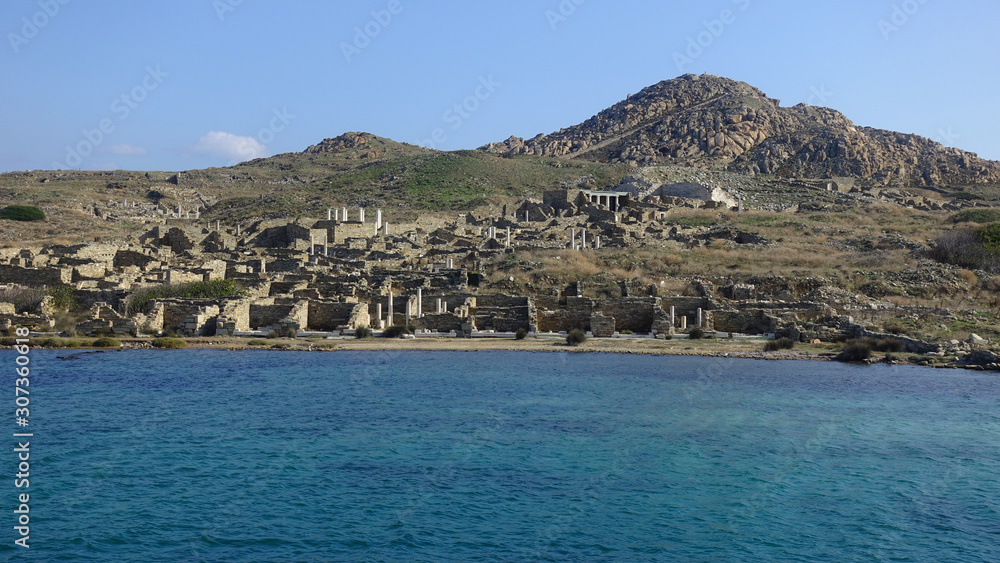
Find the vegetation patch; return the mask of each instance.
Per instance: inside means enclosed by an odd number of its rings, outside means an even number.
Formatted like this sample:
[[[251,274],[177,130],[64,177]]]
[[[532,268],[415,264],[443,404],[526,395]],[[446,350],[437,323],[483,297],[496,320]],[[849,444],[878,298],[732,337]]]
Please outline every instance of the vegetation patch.
[[[992,208],[968,209],[960,212],[951,217],[951,222],[956,223],[972,222],[975,223],[985,223],[1000,222],[1000,209]]]
[[[119,340],[109,337],[105,336],[93,341],[92,346],[98,348],[117,348],[121,346],[121,342]]]
[[[43,300],[48,294],[47,290],[41,288],[25,287],[14,287],[0,290],[0,302],[13,303],[17,313],[33,313],[40,312],[40,307]]]
[[[796,344],[795,340],[785,337],[767,342],[764,347],[764,351],[771,352],[782,350],[788,350],[793,349]]]
[[[930,256],[937,261],[972,269],[980,269],[992,272],[1000,272],[1000,222],[978,229],[963,229],[946,232],[937,238],[934,246],[930,251]]]
[[[524,340],[527,336],[527,332],[524,328],[520,328],[516,331],[515,336],[515,340]]]
[[[843,343],[841,353],[835,358],[839,361],[844,362],[863,362],[871,357],[873,350],[872,342],[867,339],[852,339]]]
[[[568,345],[573,346],[579,346],[587,341],[587,336],[582,330],[578,329],[574,329],[568,332],[566,340]]]
[[[187,344],[184,340],[177,338],[164,337],[154,339],[151,343],[153,347],[164,349],[179,349],[186,348]]]
[[[355,331],[355,339],[367,339],[372,337],[372,331],[370,327],[366,326],[359,326]]]
[[[14,205],[0,209],[0,219],[6,219],[20,221],[37,221],[45,219],[45,213],[40,209],[33,206]]]
[[[382,333],[382,337],[387,338],[400,338],[406,335],[411,334],[415,331],[415,327],[403,325],[394,325],[385,329]]]
[[[248,295],[248,290],[231,280],[212,280],[207,281],[155,286],[139,289],[131,293],[126,300],[126,309],[129,316],[141,313],[148,313],[151,309],[154,301],[158,299],[180,298],[191,299],[213,299],[243,297]]]

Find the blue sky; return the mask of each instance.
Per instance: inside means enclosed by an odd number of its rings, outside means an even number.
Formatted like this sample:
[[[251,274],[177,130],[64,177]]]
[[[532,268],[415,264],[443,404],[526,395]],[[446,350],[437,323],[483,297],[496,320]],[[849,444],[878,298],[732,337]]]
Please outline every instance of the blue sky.
[[[689,72],[722,75],[750,83],[788,106],[803,102],[839,109],[857,124],[919,134],[1000,160],[1000,115],[996,101],[1000,77],[1000,3],[983,0],[843,0],[836,2],[773,0],[650,1],[554,0],[483,2],[384,0],[266,2],[262,0],[152,0],[146,1],[6,0],[1,18],[0,71],[5,78],[0,95],[0,171],[52,168],[178,170],[227,165],[252,157],[295,151],[347,131],[362,131],[446,150],[476,147],[514,135],[529,137],[573,125],[648,85]]]

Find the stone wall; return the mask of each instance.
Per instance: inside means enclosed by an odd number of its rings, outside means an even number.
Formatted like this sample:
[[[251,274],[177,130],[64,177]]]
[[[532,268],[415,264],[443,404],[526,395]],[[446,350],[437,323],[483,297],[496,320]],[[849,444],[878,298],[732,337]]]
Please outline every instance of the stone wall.
[[[591,317],[595,311],[594,300],[589,298],[569,296],[565,298],[565,303],[561,303],[557,297],[540,296],[536,299],[537,313],[537,327],[539,332],[553,332],[568,331],[574,329],[589,330]]]
[[[462,324],[464,321],[464,317],[454,313],[430,313],[426,314],[415,322],[418,327],[440,332],[458,331],[462,330]]]
[[[253,330],[269,327],[277,323],[290,314],[294,306],[291,304],[276,304],[272,303],[254,303],[249,306],[248,317],[249,326]]]
[[[359,326],[372,326],[372,321],[368,311],[368,305],[359,303],[349,303],[319,300],[308,300],[308,313],[307,326],[309,330],[328,331],[341,329],[345,327],[353,329]]]
[[[615,323],[614,330],[620,332],[624,330],[630,330],[636,333],[650,333],[658,309],[662,311],[660,298],[651,297],[641,298],[623,298],[598,300],[595,307],[598,312],[609,317],[613,317]]]
[[[13,284],[28,286],[56,286],[72,283],[73,268],[65,268],[51,267],[42,269],[5,265],[0,265],[0,283]]]
[[[176,332],[185,336],[211,336],[215,334],[215,329],[220,311],[218,303],[213,300],[195,299],[168,299],[155,302],[163,305],[163,330]]]
[[[597,314],[591,315],[590,323],[591,329],[594,337],[612,337],[615,331],[616,320],[614,317]]]
[[[779,319],[773,316],[771,311],[759,309],[747,309],[743,310],[724,310],[711,312],[715,331],[749,334],[770,334],[776,331]]]
[[[475,309],[473,313],[476,325],[480,330],[491,329],[502,332],[514,332],[521,328],[527,330],[537,325],[534,298],[530,297],[495,294],[477,296]]]

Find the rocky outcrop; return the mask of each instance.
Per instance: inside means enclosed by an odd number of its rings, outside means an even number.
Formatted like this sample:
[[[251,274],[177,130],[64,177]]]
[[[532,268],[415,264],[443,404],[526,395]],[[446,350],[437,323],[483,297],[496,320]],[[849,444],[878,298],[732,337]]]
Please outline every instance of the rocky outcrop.
[[[785,107],[748,84],[720,77],[689,74],[648,87],[578,125],[527,140],[516,137],[482,147],[486,152],[507,155],[530,154],[639,165],[671,164],[803,178],[855,177],[876,185],[927,186],[958,184],[992,183],[1000,181],[1000,164],[958,149],[949,148],[920,136],[856,126],[844,115],[832,109],[804,105]]]

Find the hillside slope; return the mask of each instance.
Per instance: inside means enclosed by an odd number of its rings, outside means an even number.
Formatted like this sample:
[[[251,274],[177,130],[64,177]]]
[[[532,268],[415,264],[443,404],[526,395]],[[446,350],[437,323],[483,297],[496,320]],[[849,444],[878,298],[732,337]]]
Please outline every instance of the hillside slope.
[[[527,140],[515,137],[481,147],[487,153],[509,155],[531,154],[608,163],[689,166],[727,170],[735,172],[809,178],[852,177],[872,185],[927,186],[995,183],[1000,181],[1000,163],[984,160],[972,153],[952,148],[922,137],[854,125],[848,118],[835,110],[801,104],[788,108],[746,83],[714,76],[689,74],[650,86],[575,126]]]

